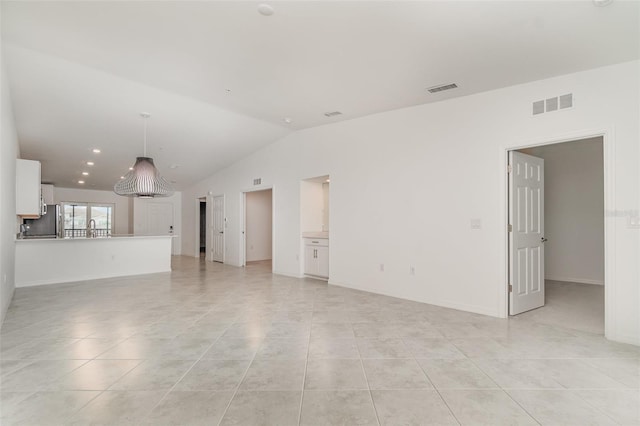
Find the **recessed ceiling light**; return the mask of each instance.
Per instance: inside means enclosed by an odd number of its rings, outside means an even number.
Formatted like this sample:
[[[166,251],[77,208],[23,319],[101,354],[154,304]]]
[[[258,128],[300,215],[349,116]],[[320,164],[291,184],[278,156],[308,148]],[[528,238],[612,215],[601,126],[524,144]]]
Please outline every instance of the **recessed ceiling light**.
[[[87,176],[90,174],[87,172],[82,172],[82,175]]]
[[[94,164],[94,162],[89,161],[85,163],[88,165],[91,166],[95,165]]]
[[[79,184],[83,184],[86,182],[82,180],[79,180],[78,182]]]
[[[284,120],[283,121],[288,124],[292,123],[292,119],[290,117],[286,117],[282,119]]]
[[[129,167],[130,172],[132,169],[133,171],[133,167]]]
[[[125,177],[124,176],[120,176],[120,179],[124,179]]]
[[[101,150],[96,148],[96,149],[91,150],[94,152],[92,153],[101,153]]]
[[[330,181],[330,179],[328,178],[324,181],[327,183],[331,182]]]
[[[264,16],[269,16],[274,15],[275,11],[273,7],[265,3],[261,3],[263,4],[259,4],[257,9],[260,14]]]
[[[228,88],[224,90],[228,93],[232,92],[231,91],[231,90],[232,89]]]

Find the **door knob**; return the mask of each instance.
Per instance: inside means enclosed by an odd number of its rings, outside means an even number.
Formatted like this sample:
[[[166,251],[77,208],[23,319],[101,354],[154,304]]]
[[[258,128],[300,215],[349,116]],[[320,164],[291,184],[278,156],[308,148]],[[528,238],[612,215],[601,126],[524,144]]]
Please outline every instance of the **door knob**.
[[[548,239],[544,237],[541,237],[541,243],[543,243],[547,241],[548,241]]]

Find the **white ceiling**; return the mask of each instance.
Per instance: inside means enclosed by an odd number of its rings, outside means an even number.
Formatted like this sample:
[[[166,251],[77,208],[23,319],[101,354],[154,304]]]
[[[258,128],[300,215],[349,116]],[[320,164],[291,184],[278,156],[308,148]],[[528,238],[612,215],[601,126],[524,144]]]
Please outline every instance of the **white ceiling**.
[[[639,58],[639,1],[615,1],[605,8],[588,1],[481,2],[321,1],[271,2],[277,13],[269,18],[256,13],[257,2],[2,2],[2,36],[23,157],[43,160],[43,178],[60,186],[76,187],[85,160],[97,159],[85,186],[108,190],[142,150],[142,125],[138,112],[150,111],[149,148],[162,174],[183,188],[209,175],[295,129],[301,129],[388,110],[441,100]],[[423,90],[428,86],[456,82],[460,88],[433,95]],[[344,115],[327,119],[323,113],[338,110]],[[96,156],[90,151],[99,146],[103,152]],[[291,125],[283,122],[284,116],[293,119]]]

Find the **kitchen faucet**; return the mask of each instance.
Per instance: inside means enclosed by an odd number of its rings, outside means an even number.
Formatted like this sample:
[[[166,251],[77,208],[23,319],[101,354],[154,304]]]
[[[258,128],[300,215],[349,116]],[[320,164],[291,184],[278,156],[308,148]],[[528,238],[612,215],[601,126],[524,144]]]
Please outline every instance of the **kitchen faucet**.
[[[94,219],[90,219],[88,224],[87,227],[86,237],[89,238],[95,238],[96,236],[96,223]]]

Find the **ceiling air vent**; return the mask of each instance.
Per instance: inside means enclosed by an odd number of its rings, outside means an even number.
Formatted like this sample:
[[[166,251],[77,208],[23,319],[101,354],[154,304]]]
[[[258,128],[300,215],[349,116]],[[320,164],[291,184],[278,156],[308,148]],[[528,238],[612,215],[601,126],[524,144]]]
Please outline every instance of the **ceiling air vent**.
[[[339,111],[334,111],[332,112],[326,112],[324,115],[327,117],[332,117],[340,115],[342,115],[343,114]]]
[[[262,181],[261,178],[257,178],[253,179],[253,185],[261,185]]]
[[[452,83],[450,84],[434,86],[426,89],[428,92],[432,93],[436,93],[447,90],[454,89],[458,87],[456,83]]]
[[[573,94],[566,94],[559,96],[550,98],[543,100],[536,101],[532,103],[532,115],[538,115],[555,111],[572,108],[573,106]]]

